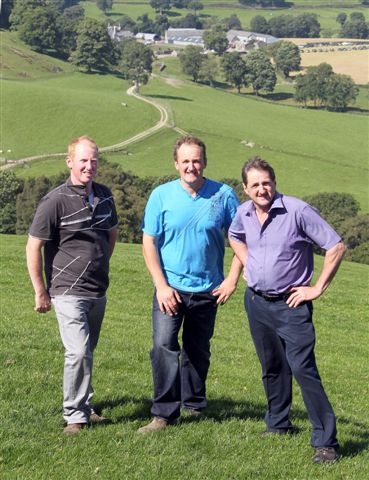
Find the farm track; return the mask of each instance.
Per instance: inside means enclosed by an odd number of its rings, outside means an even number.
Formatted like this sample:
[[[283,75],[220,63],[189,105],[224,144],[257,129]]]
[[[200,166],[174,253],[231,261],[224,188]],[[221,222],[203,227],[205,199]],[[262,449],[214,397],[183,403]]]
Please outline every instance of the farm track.
[[[132,86],[127,90],[127,94],[152,105],[157,108],[160,114],[160,119],[154,126],[143,131],[130,138],[116,144],[99,148],[99,152],[104,153],[113,152],[121,150],[128,145],[145,138],[151,135],[161,129],[167,127],[173,129],[182,135],[188,133],[174,125],[172,126],[168,125],[169,121],[169,116],[166,108],[158,102],[144,97],[138,93],[136,86]],[[66,152],[62,153],[46,154],[32,156],[16,160],[8,160],[6,164],[1,166],[0,170],[14,167],[18,165],[36,160],[40,160],[45,158],[67,156]]]

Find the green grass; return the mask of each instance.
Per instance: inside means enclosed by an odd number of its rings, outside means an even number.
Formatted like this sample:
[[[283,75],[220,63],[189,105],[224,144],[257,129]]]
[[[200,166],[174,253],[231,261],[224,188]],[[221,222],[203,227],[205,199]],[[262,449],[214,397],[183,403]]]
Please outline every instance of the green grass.
[[[368,9],[361,5],[358,0],[349,0],[342,2],[337,1],[305,0],[298,0],[293,2],[293,7],[288,9],[263,9],[245,8],[237,0],[229,1],[222,1],[207,0],[203,1],[204,9],[199,11],[197,14],[199,18],[204,20],[211,17],[221,18],[225,18],[235,14],[237,15],[244,29],[249,29],[251,19],[257,15],[262,15],[268,20],[276,16],[285,15],[289,15],[296,16],[305,13],[313,13],[317,15],[317,19],[321,26],[322,33],[337,36],[341,26],[335,21],[338,14],[344,12],[349,16],[352,11],[361,11],[369,20],[369,13]],[[150,6],[148,1],[138,1],[124,1],[114,2],[112,10],[108,12],[106,16],[98,9],[95,3],[91,1],[83,2],[85,10],[86,16],[96,18],[101,20],[106,19],[113,22],[124,15],[127,15],[136,21],[138,17],[147,13],[150,18],[155,18],[156,12]],[[174,19],[179,18],[191,13],[189,10],[172,8],[167,13],[169,19]]]
[[[228,177],[239,179],[241,166],[249,156],[258,154],[270,161],[276,167],[279,189],[285,193],[302,196],[328,191],[352,193],[360,203],[363,212],[369,211],[367,187],[368,168],[367,153],[369,145],[367,115],[346,114],[309,110],[258,100],[245,90],[239,95],[192,83],[181,73],[178,59],[167,58],[167,68],[160,76],[155,63],[154,68],[155,77],[142,90],[143,94],[165,105],[170,114],[171,122],[183,129],[203,137],[209,149],[209,164],[206,175],[218,179]],[[28,68],[26,50],[21,57],[8,49],[15,37],[7,32],[1,32],[2,50],[12,73],[1,80],[1,148],[7,156],[14,159],[43,154],[65,152],[68,139],[86,133],[95,138],[101,147],[118,143],[155,124],[159,117],[157,109],[126,95],[128,83],[110,75],[88,75],[69,71],[66,63],[63,73],[51,73],[43,68],[45,58],[37,55],[32,62],[32,79],[15,80],[17,73]],[[171,157],[173,143],[179,134],[170,128],[166,128],[152,136],[131,145],[123,151],[112,155],[106,155],[109,160],[119,163],[124,169],[140,176],[160,176],[174,173]],[[65,170],[64,160],[60,157],[26,164],[16,169],[21,177],[44,175],[50,176]],[[358,106],[367,106],[368,91],[362,87]],[[278,84],[276,95],[291,94],[290,86]],[[182,80],[180,84],[168,84],[171,78]],[[245,147],[244,141],[255,143],[253,148]]]
[[[76,438],[64,438],[62,434],[61,392],[63,353],[54,314],[38,315],[33,310],[33,295],[25,264],[25,236],[4,236],[0,237],[1,265],[1,319],[0,330],[2,345],[0,350],[1,382],[0,477],[4,480],[114,479],[201,480],[294,480],[364,480],[368,478],[369,446],[367,345],[369,341],[367,283],[369,272],[368,266],[344,262],[335,280],[325,295],[315,302],[315,323],[317,334],[316,356],[325,387],[338,418],[338,432],[344,458],[339,463],[328,467],[311,465],[310,427],[299,389],[294,385],[293,421],[302,431],[294,438],[261,438],[265,402],[258,363],[250,337],[242,304],[244,286],[242,280],[233,298],[219,311],[212,347],[212,361],[207,384],[209,405],[205,419],[198,422],[183,419],[177,426],[152,436],[142,437],[136,433],[137,428],[149,420],[152,385],[149,352],[151,341],[151,305],[152,285],[144,266],[139,245],[118,244],[112,262],[108,307],[99,345],[95,355],[94,383],[96,405],[114,422],[110,426],[88,429]],[[321,265],[321,257],[316,257],[317,271]],[[229,266],[230,254],[228,249],[226,262]]]

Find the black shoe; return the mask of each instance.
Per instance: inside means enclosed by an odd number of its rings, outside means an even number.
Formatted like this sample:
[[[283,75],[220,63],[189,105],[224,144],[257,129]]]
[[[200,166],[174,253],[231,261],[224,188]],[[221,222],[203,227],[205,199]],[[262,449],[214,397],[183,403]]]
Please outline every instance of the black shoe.
[[[338,448],[330,447],[320,447],[315,449],[315,453],[313,457],[312,458],[313,463],[333,463],[337,461],[340,457],[340,454]]]

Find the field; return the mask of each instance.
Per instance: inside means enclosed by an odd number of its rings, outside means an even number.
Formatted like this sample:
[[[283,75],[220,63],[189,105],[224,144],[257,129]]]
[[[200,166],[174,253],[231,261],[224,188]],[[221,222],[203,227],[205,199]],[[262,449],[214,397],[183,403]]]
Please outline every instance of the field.
[[[1,383],[0,476],[2,480],[72,480],[92,478],[126,480],[282,480],[367,480],[369,474],[368,411],[369,407],[367,358],[369,341],[367,291],[368,266],[344,262],[334,282],[324,296],[315,302],[315,323],[317,334],[316,356],[326,390],[338,417],[338,428],[343,457],[339,463],[327,468],[311,465],[310,428],[299,389],[294,385],[293,421],[300,430],[299,434],[291,438],[261,438],[265,402],[258,363],[250,337],[242,304],[244,286],[241,282],[237,291],[228,303],[220,309],[212,345],[212,362],[208,380],[209,407],[203,420],[194,423],[184,417],[177,426],[151,437],[140,437],[135,430],[148,421],[152,386],[149,356],[151,337],[150,313],[152,285],[144,266],[139,245],[118,244],[113,257],[108,308],[99,345],[95,355],[95,406],[114,421],[112,425],[85,430],[78,438],[64,438],[62,434],[61,400],[62,352],[54,314],[38,315],[33,310],[33,296],[25,265],[25,236],[1,236],[1,320],[0,331],[2,346],[0,351]],[[321,267],[321,257],[316,257],[316,269]],[[231,258],[227,248],[227,266]]]
[[[167,59],[168,68],[160,75],[156,64],[151,82],[141,90],[144,95],[162,104],[169,112],[170,124],[156,134],[140,142],[136,142],[117,154],[106,155],[109,160],[119,163],[124,169],[141,176],[152,175],[165,175],[173,173],[170,150],[178,133],[172,129],[174,125],[203,137],[208,145],[210,159],[207,175],[216,178],[240,178],[240,168],[244,161],[252,155],[259,154],[276,166],[279,188],[284,192],[301,196],[326,191],[350,192],[359,200],[363,212],[369,211],[366,176],[368,169],[366,154],[368,150],[367,115],[345,114],[309,110],[257,100],[252,94],[246,92],[239,95],[195,84],[180,74],[178,59]],[[87,75],[69,72],[67,64],[61,73],[51,73],[40,67],[38,73],[34,64],[45,62],[44,56],[35,56],[32,63],[32,79],[13,80],[14,75],[27,69],[26,54],[14,56],[8,46],[21,50],[21,44],[14,39],[14,35],[2,31],[3,62],[10,66],[7,70],[9,77],[2,80],[1,148],[10,159],[65,152],[66,139],[85,133],[94,136],[101,147],[118,143],[155,124],[160,116],[155,108],[126,95],[127,83],[109,75]],[[65,169],[63,158],[28,163],[16,170],[21,176],[52,175]],[[274,95],[287,98],[292,95],[290,86],[279,84]],[[362,108],[368,102],[363,93]]]
[[[310,0],[293,0],[293,8],[285,9],[256,9],[243,7],[237,0],[215,1],[217,0],[205,0],[201,2],[205,8],[197,13],[200,19],[208,19],[212,17],[223,18],[236,14],[239,19],[244,30],[250,30],[250,20],[257,15],[262,15],[268,20],[276,16],[283,15],[291,15],[296,16],[305,13],[312,13],[317,15],[317,19],[321,26],[322,36],[333,36],[337,37],[339,32],[339,25],[336,20],[338,14],[344,12],[348,15],[353,11],[358,11],[363,13],[367,20],[369,20],[369,13],[368,9],[361,5],[358,0],[332,1]],[[149,1],[134,0],[132,1],[119,1],[113,2],[113,9],[108,12],[106,16],[97,8],[95,2],[91,1],[82,2],[87,15],[95,18],[102,19],[106,17],[112,22],[118,19],[124,15],[127,15],[135,20],[147,12],[151,18],[154,18],[156,13],[149,5]],[[166,13],[170,19],[176,19],[189,13],[188,10],[172,8]]]

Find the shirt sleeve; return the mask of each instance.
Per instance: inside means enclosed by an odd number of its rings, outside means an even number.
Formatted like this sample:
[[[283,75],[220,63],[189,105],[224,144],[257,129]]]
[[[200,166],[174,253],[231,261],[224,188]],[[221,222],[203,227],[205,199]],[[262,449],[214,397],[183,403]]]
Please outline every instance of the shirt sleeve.
[[[29,231],[29,234],[34,237],[45,241],[52,240],[59,222],[58,217],[57,206],[54,200],[50,196],[46,196],[41,199],[38,206]]]
[[[144,215],[142,223],[142,231],[148,235],[155,237],[159,236],[163,230],[163,224],[161,204],[160,197],[157,190],[154,190],[150,195],[147,203],[145,208]]]
[[[232,222],[228,231],[228,235],[230,239],[240,242],[247,244],[246,243],[246,238],[245,229],[242,220],[241,211],[241,207],[239,207],[235,216]]]
[[[224,227],[226,231],[228,231],[237,211],[237,209],[240,203],[233,189],[229,188],[228,194],[226,198],[226,210],[225,223]]]
[[[301,223],[303,230],[308,237],[310,239],[317,245],[324,250],[328,250],[341,241],[341,238],[335,230],[323,219],[318,211],[314,207],[307,205],[301,210]]]

